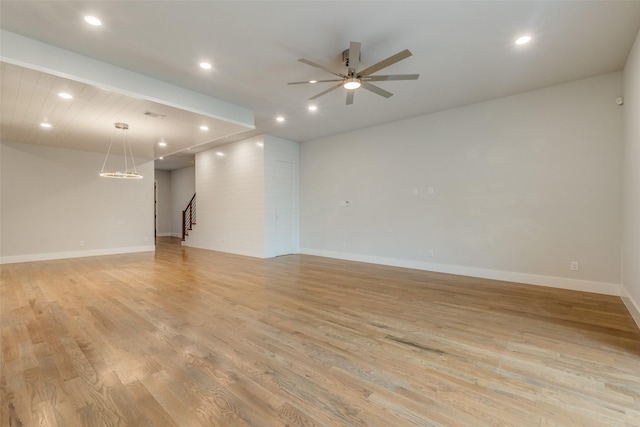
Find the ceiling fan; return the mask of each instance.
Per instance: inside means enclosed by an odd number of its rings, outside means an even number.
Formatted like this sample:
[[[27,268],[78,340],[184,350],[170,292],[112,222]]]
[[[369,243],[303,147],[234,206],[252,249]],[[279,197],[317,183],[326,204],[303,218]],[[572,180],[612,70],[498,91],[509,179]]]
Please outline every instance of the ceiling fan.
[[[400,80],[417,80],[420,74],[380,75],[371,75],[380,70],[398,62],[412,55],[410,51],[406,49],[391,56],[363,70],[358,71],[361,57],[361,43],[352,41],[349,48],[342,53],[344,62],[348,69],[347,74],[337,73],[328,68],[307,59],[301,58],[298,61],[322,70],[338,77],[340,79],[316,80],[293,82],[288,83],[289,85],[300,84],[308,84],[330,82],[339,82],[338,84],[309,98],[310,101],[324,95],[340,87],[347,89],[346,105],[353,104],[355,90],[361,87],[386,98],[390,98],[393,94],[369,82]]]

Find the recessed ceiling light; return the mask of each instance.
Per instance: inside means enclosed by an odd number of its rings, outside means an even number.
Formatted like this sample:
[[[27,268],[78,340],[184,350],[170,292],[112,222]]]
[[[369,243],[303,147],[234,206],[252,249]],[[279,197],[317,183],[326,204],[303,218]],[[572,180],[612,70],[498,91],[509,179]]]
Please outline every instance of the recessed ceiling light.
[[[203,69],[208,70],[212,68],[212,65],[210,63],[206,62],[202,62],[198,65]]]
[[[216,152],[216,156],[217,155],[221,157],[225,155],[224,153],[220,152]]]
[[[309,83],[313,84],[317,83],[317,80],[310,80]]]
[[[65,92],[62,92],[58,93],[58,96],[64,99],[71,99],[74,97],[70,94]]]
[[[312,105],[308,107],[308,110],[311,111],[315,111],[317,110],[317,106],[313,105]]]
[[[529,35],[525,35],[518,38],[515,42],[515,44],[519,45],[523,45],[529,43],[532,39],[533,38]]]
[[[256,145],[262,147],[264,146],[264,143],[262,142],[256,142]]]
[[[157,144],[161,147],[166,147],[167,145],[167,143],[163,141],[161,141]]]
[[[206,131],[209,130],[208,126],[204,125],[200,126],[200,128],[202,131]]]
[[[88,15],[84,17],[85,22],[86,22],[91,25],[96,26],[101,26],[102,24],[101,20],[99,18],[92,16]]]
[[[40,125],[41,127],[46,128],[50,128],[53,126],[50,123],[46,122],[42,122]]]
[[[278,116],[276,119],[276,121],[280,122],[284,122],[285,120],[285,118],[281,116]]]
[[[162,155],[161,157],[160,155],[159,160],[163,160],[164,159]]]

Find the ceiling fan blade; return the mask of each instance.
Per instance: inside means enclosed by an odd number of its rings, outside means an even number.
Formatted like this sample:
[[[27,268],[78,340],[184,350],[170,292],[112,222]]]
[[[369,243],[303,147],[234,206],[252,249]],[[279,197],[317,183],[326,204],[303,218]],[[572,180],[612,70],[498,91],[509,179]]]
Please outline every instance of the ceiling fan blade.
[[[350,77],[356,74],[358,68],[360,63],[360,59],[361,43],[352,41],[350,44],[348,60],[348,73]]]
[[[287,83],[290,85],[301,84],[311,84],[329,82],[334,82],[343,81],[343,79],[332,79],[330,80],[317,80],[312,83],[312,82],[307,80],[307,81],[291,82]]]
[[[393,94],[372,84],[364,82],[362,82],[362,87],[370,91],[386,98],[390,98]]]
[[[342,86],[342,82],[337,85],[333,86],[330,88],[313,96],[314,97],[307,98],[310,100],[316,99],[317,98],[328,93],[329,92],[338,88]]]
[[[325,67],[321,65],[303,58],[300,58],[298,61],[322,70],[331,74],[338,76],[339,77],[346,78],[348,77],[342,74],[336,73]]]
[[[381,61],[365,69],[358,73],[358,77],[364,77],[391,65],[404,59],[412,55],[412,53],[407,49],[404,50]]]
[[[381,81],[404,80],[415,80],[419,78],[419,74],[405,74],[401,75],[380,75],[363,77],[361,80],[364,81]]]
[[[350,105],[353,104],[355,90],[348,90],[347,92],[346,105]]]

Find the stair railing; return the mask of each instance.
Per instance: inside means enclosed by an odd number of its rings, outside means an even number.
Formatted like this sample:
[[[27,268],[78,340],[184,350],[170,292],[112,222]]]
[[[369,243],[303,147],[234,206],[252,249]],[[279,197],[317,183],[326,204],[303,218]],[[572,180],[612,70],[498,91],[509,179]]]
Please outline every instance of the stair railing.
[[[184,211],[182,211],[182,241],[185,241],[187,235],[189,235],[189,231],[193,229],[193,227],[196,223],[196,194],[194,194]]]

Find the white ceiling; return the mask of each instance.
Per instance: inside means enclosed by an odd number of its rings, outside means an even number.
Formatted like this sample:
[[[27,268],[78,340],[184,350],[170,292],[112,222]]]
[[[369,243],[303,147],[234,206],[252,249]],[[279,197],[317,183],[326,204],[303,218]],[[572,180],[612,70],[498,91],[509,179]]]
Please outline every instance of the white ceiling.
[[[10,64],[0,62],[0,86],[2,90],[2,102],[0,106],[0,140],[5,141],[36,144],[105,153],[112,142],[120,153],[123,137],[129,143],[135,156],[148,159],[153,159],[163,156],[167,157],[167,167],[173,163],[170,159],[172,153],[183,153],[179,160],[180,165],[191,162],[193,154],[213,140],[225,141],[225,137],[246,129],[242,126],[157,103],[124,95],[71,80]],[[129,125],[126,135],[115,127],[115,122],[123,122]],[[64,100],[57,95],[61,92],[73,94],[73,100]],[[52,124],[52,128],[44,129],[39,125],[44,122]],[[209,127],[206,131],[201,130],[200,126]],[[161,141],[165,143],[164,147],[157,145]]]
[[[127,97],[11,65],[2,66],[2,139],[101,151],[86,145],[93,128],[107,126],[112,130],[114,121],[139,121],[139,136],[149,141],[146,155],[155,158],[161,153],[155,144],[162,135],[172,146],[168,153],[194,146],[209,147],[263,133],[297,141],[306,141],[369,126],[479,102],[622,69],[640,25],[640,1],[549,1],[539,2],[437,1],[255,1],[1,1],[1,28],[255,111],[256,129],[229,138],[211,134],[204,136],[193,130],[194,124],[212,118],[173,111],[167,116],[180,119],[159,121],[141,115],[142,110],[161,112],[171,108]],[[319,110],[309,113],[307,98],[329,87],[331,83],[289,86],[288,81],[333,78],[330,74],[296,61],[303,57],[344,74],[340,53],[354,40],[362,43],[362,69],[406,48],[414,55],[377,73],[381,74],[421,74],[418,81],[379,82],[378,86],[395,94],[389,100],[367,91],[357,90],[354,105],[345,106],[345,90],[341,88],[315,100]],[[58,113],[65,125],[43,139],[38,139],[35,124]],[[49,93],[65,83],[82,95],[69,106]],[[82,19],[87,13],[100,17],[105,25],[98,28],[87,25]],[[528,33],[535,37],[529,45],[518,47],[513,42],[517,36]],[[21,88],[42,94],[25,102]],[[201,70],[197,64],[205,59],[214,65],[211,71]],[[275,122],[276,115],[287,117],[284,123]],[[4,108],[6,102],[14,106],[10,113]],[[233,126],[221,130],[228,136]]]

